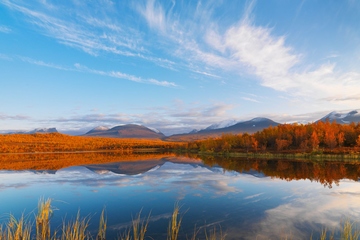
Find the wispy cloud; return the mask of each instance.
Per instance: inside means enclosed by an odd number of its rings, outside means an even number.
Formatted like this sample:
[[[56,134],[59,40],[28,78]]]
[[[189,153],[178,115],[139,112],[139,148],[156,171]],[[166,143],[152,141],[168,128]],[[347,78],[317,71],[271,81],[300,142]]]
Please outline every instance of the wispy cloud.
[[[45,67],[52,68],[60,70],[70,71],[73,70],[73,69],[65,67],[51,63],[48,63],[40,60],[36,60],[31,58],[20,56],[17,57],[22,61],[32,64]]]
[[[3,33],[9,33],[13,31],[8,27],[3,25],[0,25],[0,32]]]
[[[195,10],[190,8],[186,11],[194,15],[193,21],[184,12],[175,12],[173,6],[166,8],[156,1],[147,1],[147,4],[138,6],[139,12],[147,22],[150,28],[169,42],[173,44],[172,52],[178,57],[189,63],[188,68],[200,72],[201,67],[206,66],[226,72],[231,71],[255,76],[258,82],[263,86],[287,93],[290,97],[303,99],[305,101],[311,101],[320,102],[324,100],[341,99],[343,101],[335,101],[339,104],[351,104],[355,107],[360,101],[356,98],[350,97],[360,92],[360,73],[344,71],[336,68],[336,61],[337,55],[331,54],[324,60],[333,62],[326,62],[317,67],[312,62],[305,62],[303,56],[307,53],[300,53],[287,43],[287,37],[275,35],[273,29],[267,26],[259,26],[254,23],[252,12],[256,1],[250,1],[241,19],[236,23],[224,28],[212,15],[213,5],[197,5]]]
[[[145,44],[143,38],[142,33],[126,24],[126,18],[121,14],[113,11],[114,8],[111,3],[100,2],[98,3],[86,3],[75,5],[71,8],[60,5],[56,5],[50,4],[46,1],[40,1],[42,8],[38,8],[28,7],[24,4],[16,3],[10,1],[6,1],[2,3],[12,10],[20,12],[26,17],[27,21],[34,25],[41,33],[55,39],[62,44],[78,49],[95,56],[104,53],[110,53],[123,56],[143,59],[167,68],[174,68],[174,62],[152,55],[149,50],[144,48]],[[97,11],[97,9],[102,9],[102,11]]]
[[[67,7],[61,3],[50,4],[45,0],[38,2],[41,7],[35,8],[29,3],[13,1],[2,1],[1,3],[14,11],[22,13],[26,20],[34,26],[40,33],[55,39],[62,44],[84,51],[95,56],[106,54],[120,55],[129,58],[144,60],[172,70],[182,70],[207,77],[224,79],[227,74],[237,73],[239,77],[230,81],[236,82],[245,75],[261,85],[285,93],[289,98],[321,104],[329,102],[342,106],[358,106],[360,100],[356,96],[360,91],[360,74],[358,70],[350,71],[341,69],[337,63],[338,57],[332,50],[318,66],[311,62],[306,62],[306,52],[301,52],[289,43],[287,36],[277,34],[274,27],[256,24],[255,17],[252,11],[257,2],[251,0],[246,5],[245,10],[239,18],[231,21],[223,22],[214,14],[216,8],[224,4],[217,1],[183,3],[174,1],[170,2],[165,2],[154,0],[141,1],[131,4],[127,3],[103,1],[99,2],[74,2],[71,8]],[[175,87],[173,82],[154,79],[138,79],[120,72],[108,73],[102,72],[101,74],[163,86]],[[147,23],[148,29],[138,26],[141,19]],[[6,26],[1,26],[2,32],[8,31]],[[127,9],[121,12],[117,9]],[[139,21],[132,21],[135,17]]]
[[[0,120],[21,120],[19,121],[23,120],[27,120],[32,119],[28,116],[22,115],[15,115],[1,114],[0,112]]]
[[[144,83],[156,85],[164,87],[179,87],[178,85],[173,82],[164,81],[160,81],[155,79],[146,79],[132,75],[120,72],[121,71],[112,71],[108,72],[99,70],[91,69],[83,65],[76,63],[74,66],[78,71],[87,72],[91,73],[110,77],[132,81],[140,83]]]
[[[0,54],[0,59],[9,60],[18,59],[24,62],[35,65],[56,69],[66,71],[77,71],[89,73],[121,79],[123,79],[140,83],[150,84],[165,87],[180,87],[176,83],[167,81],[163,81],[155,79],[146,79],[136,76],[128,74],[118,71],[106,71],[91,69],[85,66],[78,63],[75,63],[73,67],[63,66],[48,62],[44,62],[44,61],[22,56],[11,57],[7,55]]]
[[[259,101],[253,98],[246,97],[242,97],[243,100],[257,103],[261,103]]]
[[[13,58],[5,54],[0,53],[0,59],[10,61],[14,60],[13,59]]]

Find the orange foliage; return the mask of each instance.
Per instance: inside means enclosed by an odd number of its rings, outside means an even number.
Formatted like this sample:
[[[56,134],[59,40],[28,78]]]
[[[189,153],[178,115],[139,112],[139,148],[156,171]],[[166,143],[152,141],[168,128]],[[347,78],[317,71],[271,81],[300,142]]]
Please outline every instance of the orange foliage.
[[[47,134],[20,134],[0,135],[0,153],[23,153],[46,152],[62,152],[85,151],[104,151],[111,150],[129,152],[135,149],[142,148],[159,148],[164,149],[177,148],[181,147],[183,143],[166,142],[161,140],[153,139],[129,139],[107,138],[92,137],[72,136],[56,133],[51,133]]]
[[[30,154],[0,154],[0,170],[56,170],[67,167],[74,166],[89,164],[95,164],[115,162],[128,161],[138,161],[155,160],[159,160],[164,157],[175,156],[174,154],[122,154],[118,152],[93,152],[89,153],[62,153],[36,154],[38,153]]]
[[[242,134],[225,134],[220,137],[190,142],[187,146],[193,146],[190,148],[194,150],[194,146],[198,146],[198,149],[202,151],[218,152],[225,151],[257,151],[259,147],[262,151],[266,150],[280,152],[298,152],[324,150],[330,153],[345,153],[357,151],[360,146],[360,124],[350,124],[346,125],[321,121],[316,123],[302,124],[284,124],[274,127],[270,127],[250,135],[246,133]]]
[[[288,160],[272,160],[256,159],[234,158],[227,159],[218,157],[214,158],[208,157],[204,157],[203,160],[206,164],[213,165],[218,165],[227,170],[231,171],[244,172],[252,170],[255,170],[267,176],[283,179],[288,181],[306,179],[313,181],[319,182],[323,185],[330,188],[335,184],[337,185],[341,179],[351,179],[357,182],[360,175],[360,162],[354,162],[348,163],[331,161],[318,163],[316,162],[312,162]]]

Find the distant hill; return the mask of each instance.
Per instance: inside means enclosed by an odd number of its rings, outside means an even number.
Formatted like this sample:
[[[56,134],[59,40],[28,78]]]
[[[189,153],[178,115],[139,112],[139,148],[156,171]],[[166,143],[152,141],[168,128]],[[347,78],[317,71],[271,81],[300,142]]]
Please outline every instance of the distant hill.
[[[327,120],[331,122],[335,121],[340,124],[348,124],[352,122],[356,122],[354,123],[360,122],[360,115],[358,111],[356,110],[354,110],[347,113],[333,112],[332,112],[328,114],[322,118],[317,121],[327,121]]]
[[[195,140],[202,139],[210,137],[215,137],[220,136],[227,133],[237,134],[242,133],[254,133],[262,130],[271,126],[276,126],[280,124],[280,123],[275,122],[270,119],[266,118],[255,118],[248,121],[239,122],[235,124],[225,127],[221,128],[216,128],[217,125],[214,124],[209,127],[199,131],[186,134],[179,134],[170,136],[165,139],[173,141],[188,140]]]
[[[98,127],[91,130],[85,134],[83,135],[86,136],[111,137],[116,138],[137,138],[156,139],[160,139],[165,137],[165,135],[159,131],[155,129],[151,129],[147,127],[141,125],[133,124],[128,124],[126,125],[122,125],[114,127],[109,129],[105,127]]]
[[[25,134],[43,133],[56,133],[58,132],[56,128],[37,128],[31,131],[25,132]]]

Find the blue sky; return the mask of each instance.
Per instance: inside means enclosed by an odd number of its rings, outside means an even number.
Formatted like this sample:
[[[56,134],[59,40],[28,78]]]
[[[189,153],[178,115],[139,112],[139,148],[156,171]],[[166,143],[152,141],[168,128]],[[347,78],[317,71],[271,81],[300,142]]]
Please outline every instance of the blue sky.
[[[228,119],[247,120],[256,117],[268,117],[278,122],[314,121],[333,110],[344,111],[360,108],[360,2],[355,0],[334,1],[298,0],[239,1],[235,0],[213,1],[157,1],[153,0],[125,1],[100,0],[96,1],[0,0],[0,131],[29,130],[39,127],[54,127],[63,132],[81,133],[99,125],[112,126],[129,123],[138,123],[157,128],[166,134],[178,133],[206,127],[213,123]]]

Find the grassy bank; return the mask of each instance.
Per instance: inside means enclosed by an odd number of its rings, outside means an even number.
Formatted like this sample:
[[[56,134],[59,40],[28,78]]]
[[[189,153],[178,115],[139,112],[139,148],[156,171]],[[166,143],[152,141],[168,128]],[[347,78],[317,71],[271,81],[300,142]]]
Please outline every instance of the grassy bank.
[[[64,220],[62,226],[55,230],[51,229],[50,221],[53,215],[53,209],[51,204],[52,200],[50,199],[45,200],[41,199],[38,204],[38,209],[37,214],[33,215],[35,219],[28,219],[23,215],[18,219],[10,214],[8,222],[0,226],[0,240],[30,240],[34,239],[39,240],[88,240],[92,239],[101,240],[106,240],[107,222],[105,211],[101,212],[100,219],[97,233],[92,235],[89,230],[90,222],[90,217],[81,217],[79,211],[75,219],[68,221]],[[141,217],[141,211],[132,221],[132,225],[124,231],[119,233],[116,239],[123,240],[134,240],[155,239],[147,235],[148,226],[150,221],[150,214],[146,217]],[[184,239],[191,240],[203,239],[210,240],[226,240],[226,235],[221,228],[202,229],[195,226],[193,234]],[[169,221],[167,232],[167,240],[178,240],[181,227],[183,214],[181,214],[179,205],[176,203],[172,214]],[[350,221],[346,221],[341,225],[340,234],[340,240],[359,240],[360,232]],[[324,229],[319,235],[321,240],[330,239],[335,239],[334,232]],[[201,239],[199,236],[200,230],[204,231]],[[292,237],[287,237],[283,239],[292,239]],[[314,239],[311,235],[309,239]]]
[[[273,159],[292,159],[315,160],[326,160],[349,161],[360,160],[360,153],[340,154],[334,154],[318,152],[313,152],[307,153],[309,152],[297,153],[274,153],[268,152],[264,153],[258,152],[216,152],[203,151],[199,151],[198,154],[200,156],[213,155],[217,156],[240,157],[252,158]]]

